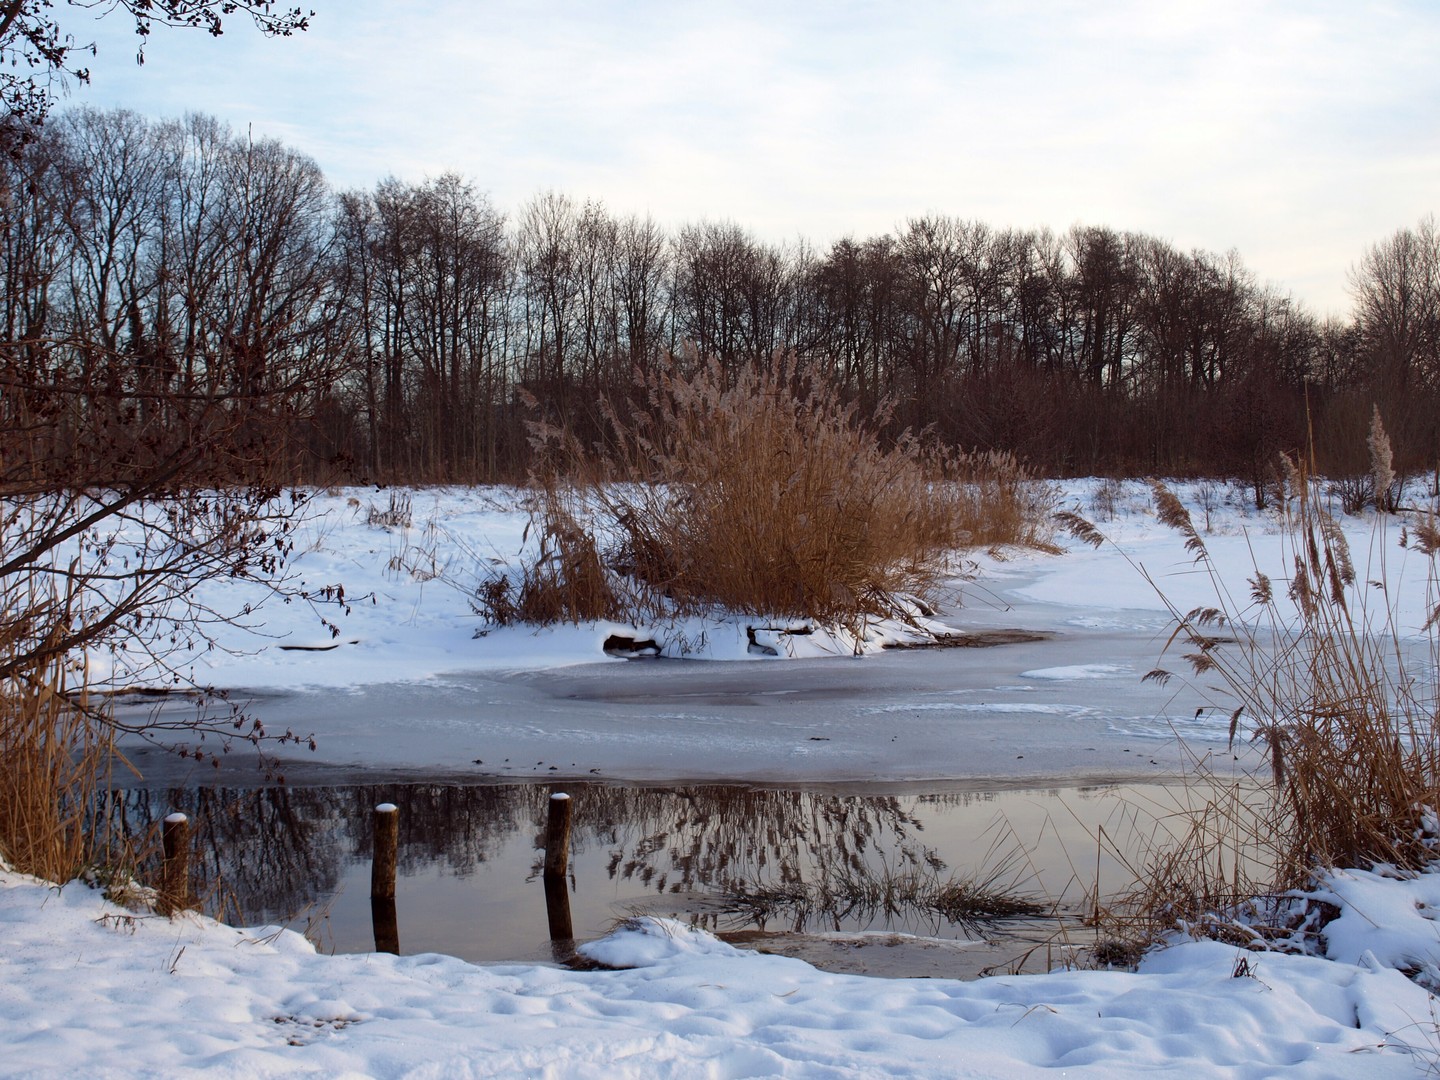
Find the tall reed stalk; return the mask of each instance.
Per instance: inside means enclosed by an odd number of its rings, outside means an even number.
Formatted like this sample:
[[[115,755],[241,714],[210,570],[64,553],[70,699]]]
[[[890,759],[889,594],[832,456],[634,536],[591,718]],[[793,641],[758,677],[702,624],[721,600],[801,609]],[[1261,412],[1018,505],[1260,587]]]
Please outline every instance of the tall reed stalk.
[[[1440,528],[1432,514],[1400,526],[1381,514],[1375,529],[1398,531],[1400,543],[1421,555],[1425,581],[1403,581],[1389,566],[1383,531],[1367,566],[1359,573],[1344,531],[1325,506],[1318,483],[1301,464],[1285,458],[1280,537],[1288,580],[1276,581],[1257,567],[1238,596],[1218,573],[1206,544],[1178,497],[1161,482],[1152,483],[1158,518],[1178,533],[1213,587],[1214,604],[1182,612],[1166,601],[1176,622],[1167,649],[1179,649],[1196,680],[1221,687],[1230,716],[1230,739],[1252,736],[1265,750],[1264,770],[1254,776],[1222,778],[1198,761],[1194,781],[1210,793],[1189,809],[1151,817],[1155,831],[1146,856],[1135,864],[1137,886],[1113,905],[1112,914],[1151,927],[1217,919],[1248,897],[1305,886],[1324,868],[1388,865],[1402,872],[1418,870],[1436,858],[1433,813],[1440,805],[1440,586]],[[1427,619],[1419,627],[1402,624],[1400,588],[1425,590]],[[1065,522],[1075,534],[1096,542],[1100,534],[1074,518]],[[1145,677],[1165,681],[1174,673],[1160,667]]]

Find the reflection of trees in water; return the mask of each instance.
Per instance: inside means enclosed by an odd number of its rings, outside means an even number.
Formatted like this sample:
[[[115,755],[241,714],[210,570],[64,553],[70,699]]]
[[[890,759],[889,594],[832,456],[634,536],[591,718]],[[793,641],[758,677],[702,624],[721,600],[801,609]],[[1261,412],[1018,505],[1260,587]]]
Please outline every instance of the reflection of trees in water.
[[[893,796],[842,796],[815,792],[744,788],[721,785],[696,785],[677,789],[599,788],[584,790],[576,804],[576,830],[590,842],[608,849],[607,874],[611,879],[640,882],[658,893],[699,890],[731,892],[740,887],[773,882],[790,884],[843,871],[859,871],[869,864],[914,865],[937,857],[911,836],[924,826]]]
[[[416,875],[438,865],[451,875],[470,876],[517,834],[539,847],[551,789],[535,784],[472,786],[386,784],[350,787],[204,788],[118,791],[109,805],[112,825],[125,838],[152,835],[166,815],[179,809],[192,820],[194,895],[214,897],[206,907],[247,922],[287,918],[335,890],[347,866],[370,860],[373,807],[383,801],[399,806],[399,865],[402,876]],[[574,797],[572,842],[575,853],[604,852],[606,876],[662,892],[727,892],[769,884],[796,884],[865,870],[944,865],[914,836],[924,827],[898,798],[702,785],[674,789],[574,784],[564,786]],[[153,864],[144,875],[155,880]]]
[[[153,841],[165,816],[178,810],[189,816],[192,840],[191,891],[205,910],[227,917],[265,918],[297,910],[337,884],[340,862],[334,845],[325,841],[325,813],[306,792],[285,788],[258,790],[220,788],[158,790],[133,789],[113,793],[100,811],[108,814],[113,841],[146,853],[138,869],[141,880],[159,881],[159,850]],[[283,910],[290,896],[301,897],[291,910]]]
[[[403,875],[415,874],[437,864],[459,877],[475,872],[544,800],[546,793],[536,788],[459,787],[435,785],[376,785],[349,787],[274,787],[255,789],[203,788],[116,792],[111,818],[121,836],[140,838],[155,830],[166,815],[177,810],[190,816],[193,841],[192,884],[195,895],[216,897],[207,907],[227,906],[227,915],[248,920],[284,919],[335,890],[346,867],[371,858],[373,808],[378,802],[394,802],[399,808],[399,869]],[[144,869],[148,880],[156,877],[154,864]]]

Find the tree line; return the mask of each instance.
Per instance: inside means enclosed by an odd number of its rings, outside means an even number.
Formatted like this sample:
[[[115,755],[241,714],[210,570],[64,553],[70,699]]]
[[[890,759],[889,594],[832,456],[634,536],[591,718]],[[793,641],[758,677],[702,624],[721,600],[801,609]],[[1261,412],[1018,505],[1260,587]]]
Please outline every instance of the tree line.
[[[507,215],[458,174],[335,194],[315,161],[275,140],[250,138],[205,115],[156,122],[127,111],[73,110],[57,115],[0,164],[0,374],[5,483],[100,482],[170,461],[186,477],[318,479],[336,472],[377,482],[516,479],[530,463],[526,423],[540,417],[594,441],[605,434],[601,402],[637,392],[636,373],[715,360],[729,373],[791,353],[820,372],[865,414],[888,400],[893,431],[925,429],[960,449],[1008,449],[1049,474],[1225,474],[1264,484],[1277,452],[1313,444],[1321,470],[1363,471],[1365,429],[1378,405],[1404,470],[1431,469],[1440,454],[1440,233],[1431,218],[1373,244],[1352,267],[1352,315],[1323,321],[1249,271],[1237,253],[1183,252],[1162,238],[1100,226],[1015,231],[939,214],[912,218],[891,233],[830,244],[766,243],[733,221],[703,221],[672,228],[549,191]]]

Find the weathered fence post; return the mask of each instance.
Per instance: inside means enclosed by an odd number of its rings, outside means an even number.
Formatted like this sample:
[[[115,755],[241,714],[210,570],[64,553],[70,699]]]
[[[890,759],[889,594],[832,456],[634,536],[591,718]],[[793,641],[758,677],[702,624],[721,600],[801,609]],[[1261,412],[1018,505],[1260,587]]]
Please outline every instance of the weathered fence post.
[[[551,941],[572,941],[574,936],[566,879],[571,828],[571,797],[564,793],[553,793],[550,798],[545,844],[545,855],[543,877]]]
[[[375,807],[373,815],[373,847],[371,896],[372,918],[376,951],[399,955],[398,922],[395,898],[398,854],[398,806],[383,802]]]
[[[571,828],[571,796],[564,793],[554,793],[550,797],[545,849],[544,876],[565,877],[567,870]]]
[[[398,807],[391,803],[381,803],[375,807],[373,816],[374,828],[374,848],[372,866],[371,898],[395,898],[398,845]]]
[[[163,821],[162,840],[164,857],[159,905],[162,914],[169,915],[188,907],[189,879],[189,819],[184,813],[176,812],[167,816]]]

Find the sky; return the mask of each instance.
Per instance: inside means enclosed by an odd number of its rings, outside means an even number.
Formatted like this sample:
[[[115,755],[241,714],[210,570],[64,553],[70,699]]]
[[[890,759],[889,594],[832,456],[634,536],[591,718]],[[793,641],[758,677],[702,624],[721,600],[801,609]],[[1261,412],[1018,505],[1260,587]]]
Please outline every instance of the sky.
[[[133,30],[121,14],[62,8],[65,30],[98,46],[90,86],[74,89],[69,102],[128,108],[156,118],[203,112],[313,155],[337,188],[368,188],[390,174],[410,181],[458,171],[511,215],[542,190],[600,200],[614,213],[650,215],[667,228],[698,220],[734,220],[771,243],[805,239],[822,250],[835,240],[891,232],[913,217],[934,212],[1015,228],[1103,225],[1161,236],[1183,250],[1238,251],[1257,278],[1295,296],[1319,316],[1349,312],[1348,272],[1370,246],[1440,208],[1440,7],[1431,0],[1206,0],[1198,3],[1143,0],[910,0],[906,3],[613,0],[312,0],[312,29],[292,39],[267,40],[234,15],[220,39],[157,28],[138,67]]]

